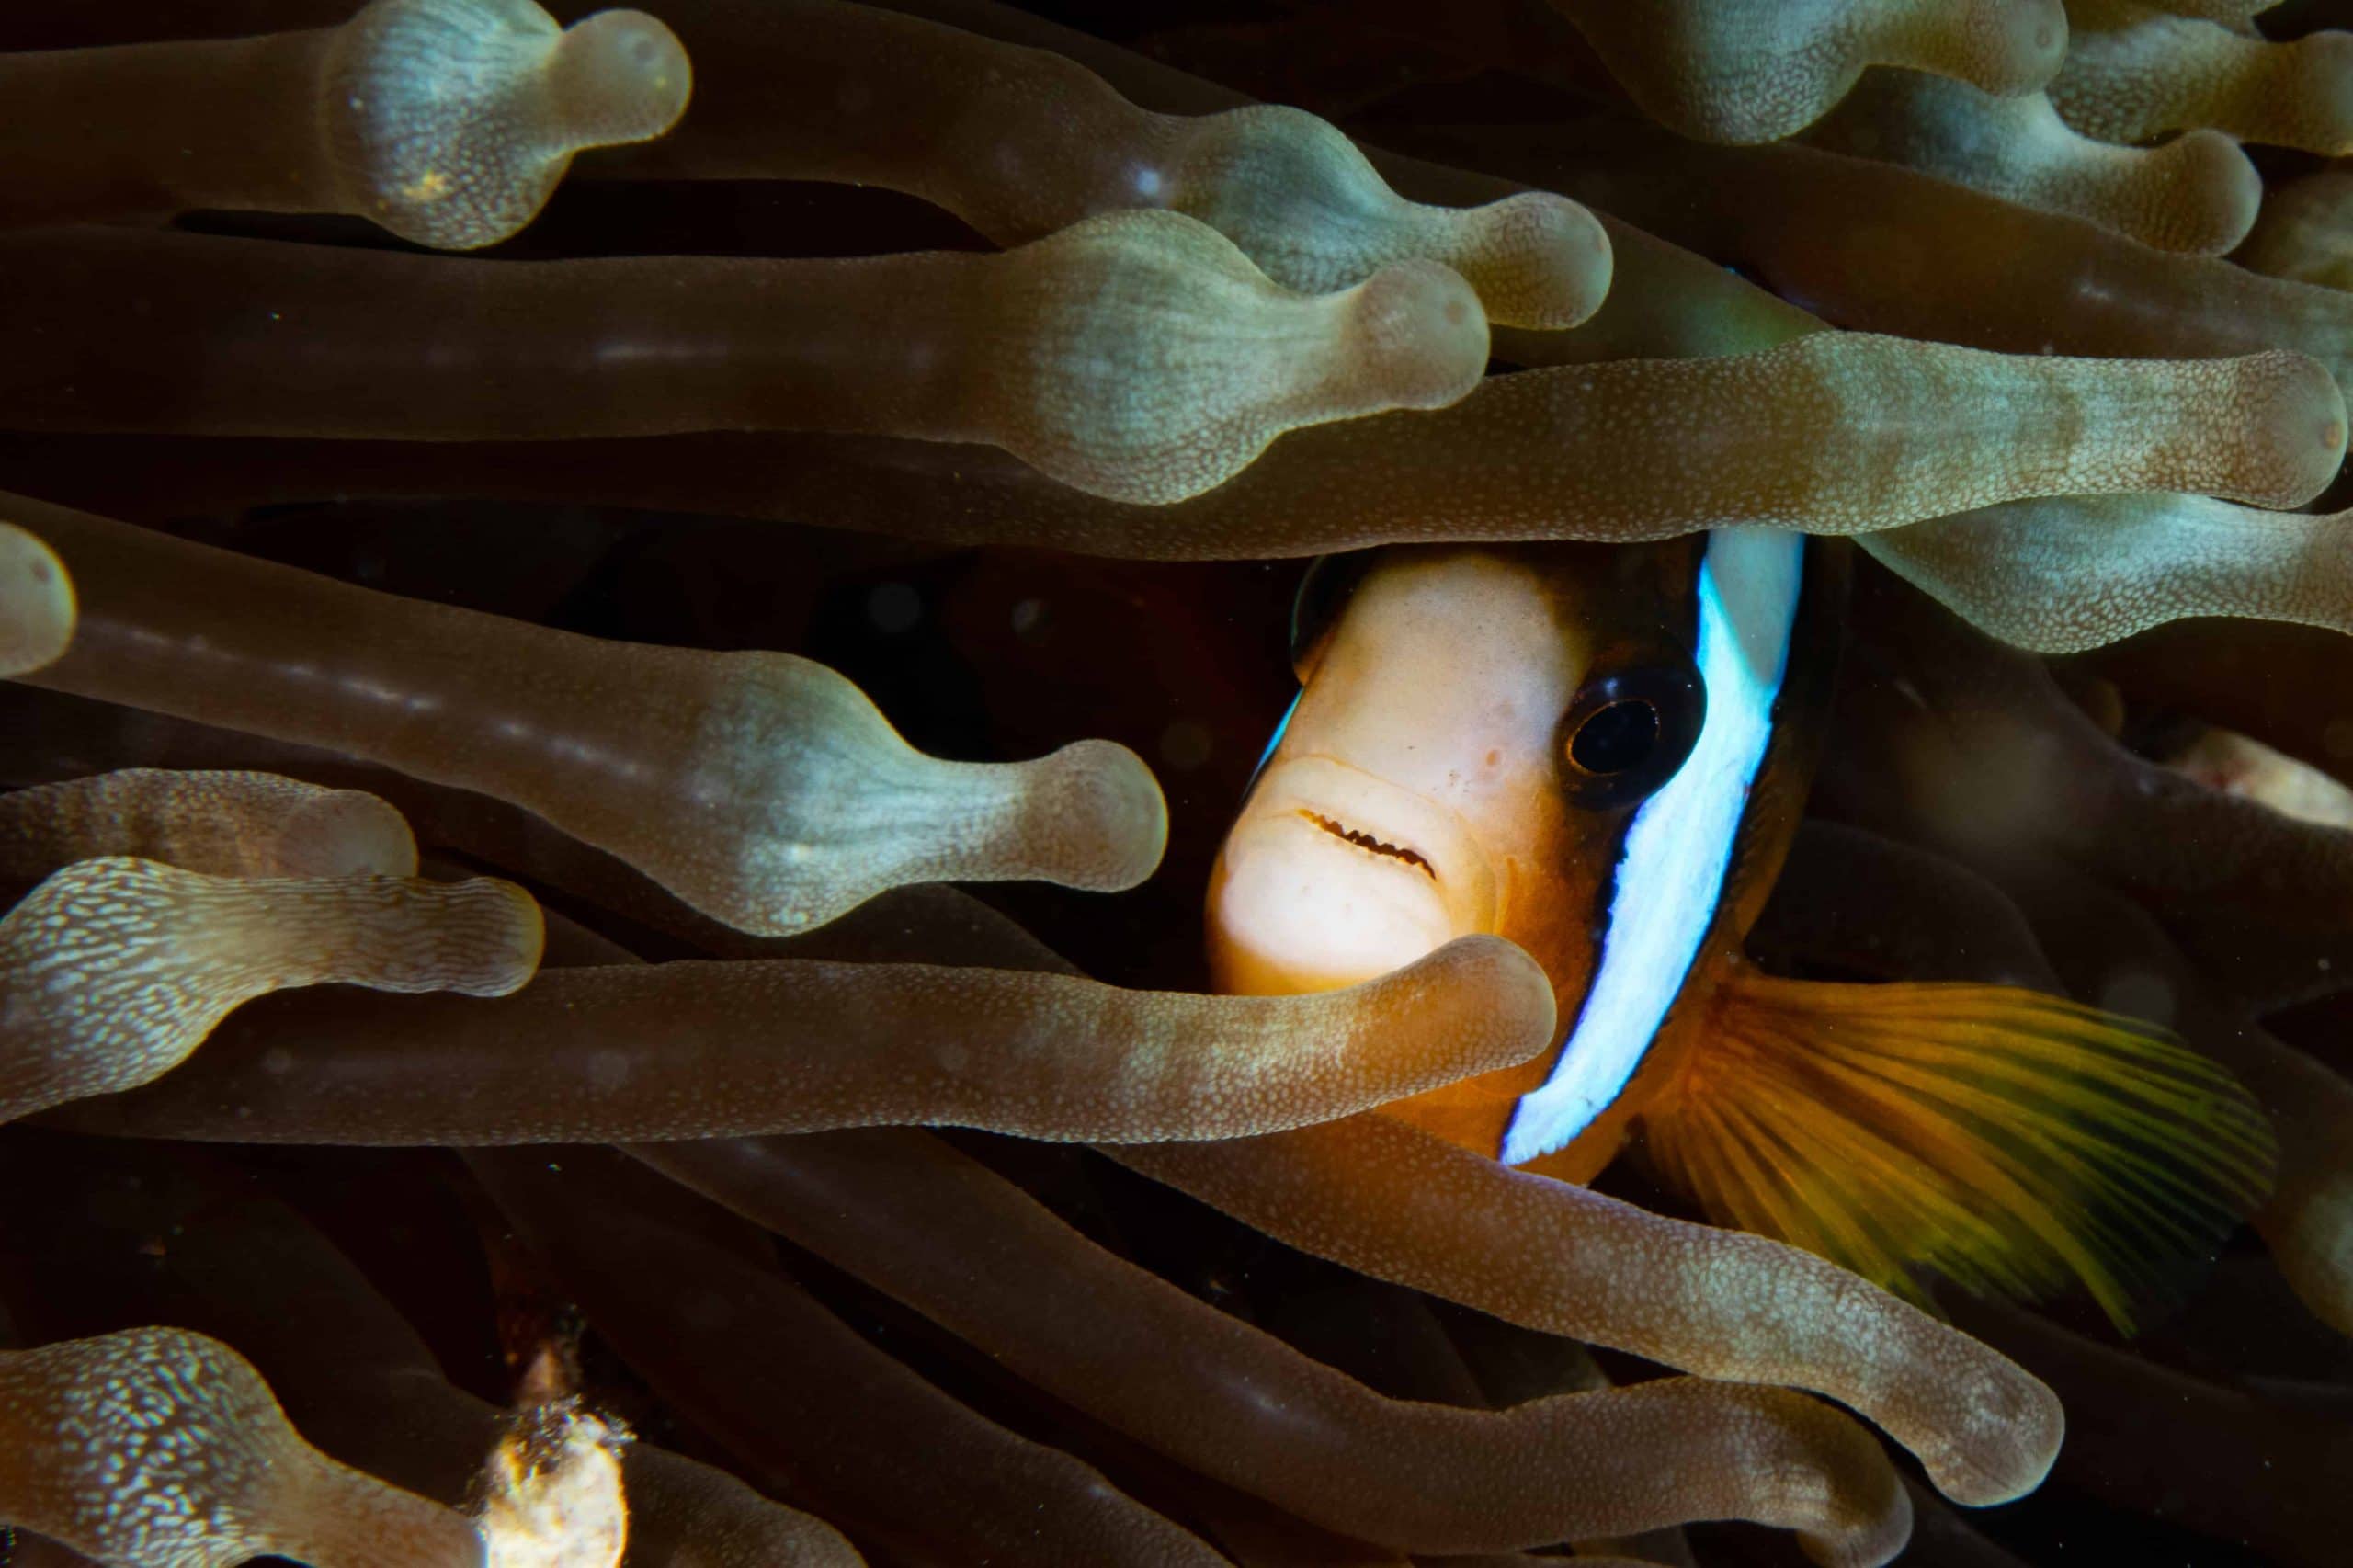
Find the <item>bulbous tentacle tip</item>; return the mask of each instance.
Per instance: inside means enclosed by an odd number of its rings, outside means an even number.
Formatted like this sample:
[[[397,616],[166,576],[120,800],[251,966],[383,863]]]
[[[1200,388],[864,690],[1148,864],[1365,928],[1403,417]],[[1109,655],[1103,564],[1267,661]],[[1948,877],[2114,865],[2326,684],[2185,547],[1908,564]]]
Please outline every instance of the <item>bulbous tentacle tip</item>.
[[[418,864],[415,836],[401,812],[380,798],[359,790],[335,790],[320,793],[296,805],[281,821],[277,837],[278,874],[300,877],[335,877],[366,875],[415,877]]]
[[[55,553],[40,539],[14,525],[0,521],[0,678],[31,672],[61,657],[71,640],[79,612],[72,578]]]
[[[320,80],[318,107],[344,202],[405,240],[450,251],[479,248],[508,239],[536,218],[578,151],[646,140],[665,132],[682,114],[691,90],[691,67],[675,34],[651,17],[631,10],[599,13],[563,31],[534,0],[376,0],[338,31]]]
[[[2241,498],[2269,506],[2300,506],[2318,495],[2335,477],[2342,465],[2347,443],[2347,413],[2345,399],[2332,374],[2315,359],[2291,351],[2277,350],[2252,357],[2243,362],[2242,417],[2245,424],[2250,494]]]
[[[616,10],[596,13],[569,28],[557,44],[550,66],[551,84],[561,110],[559,118],[578,149],[652,140],[668,131],[685,113],[691,96],[693,68],[676,35],[655,17],[636,10]]]
[[[2174,217],[2178,232],[2162,239],[2136,234],[2168,248],[2197,255],[2220,256],[2237,248],[2253,228],[2263,205],[2264,190],[2260,174],[2235,139],[2216,130],[2200,129],[2187,132],[2151,153],[2147,167],[2160,200],[2179,203]]]
[[[2353,153],[2353,31],[2324,31],[2310,34],[2289,46],[2293,51],[2293,71],[2288,89],[2301,108],[2302,134],[2283,139],[2288,144],[2332,157]]]
[[[480,949],[483,956],[476,972],[449,988],[468,994],[485,996],[507,995],[523,988],[535,977],[544,955],[546,940],[545,915],[533,895],[520,885],[493,878],[480,878],[458,884],[450,891],[481,908],[481,920],[485,931]]]
[[[1437,262],[1415,258],[1385,267],[1355,289],[1346,333],[1355,351],[1346,356],[1341,374],[1358,384],[1358,395],[1349,400],[1369,412],[1381,407],[1440,408],[1459,401],[1475,388],[1484,372],[1489,354],[1488,320],[1477,293],[1460,273]]]
[[[1606,298],[1614,272],[1614,256],[1605,228],[1585,207],[1553,193],[1530,191],[1464,212],[1465,242],[1448,258],[1476,291],[1489,321],[1495,324],[1540,330],[1566,329],[1587,320]]]
[[[1088,739],[1070,744],[1025,767],[1024,808],[1019,834],[1035,847],[1040,876],[1063,885],[1097,892],[1120,892],[1140,885],[1157,869],[1167,843],[1168,817],[1165,797],[1150,767],[1131,748],[1107,740]]]
[[[2063,0],[1979,0],[1957,21],[1957,29],[1972,57],[1968,69],[1953,73],[1996,96],[2013,97],[2040,89],[2058,73],[2065,60],[2069,38],[2068,17]]]
[[[1384,984],[1411,975],[1422,985],[1433,985],[1449,994],[1476,997],[1473,1013],[1479,1028],[1497,1039],[1521,1042],[1518,1060],[1526,1061],[1551,1048],[1557,1041],[1558,1014],[1554,987],[1541,965],[1520,947],[1499,936],[1477,935],[1454,939],[1391,977],[1370,983]]]

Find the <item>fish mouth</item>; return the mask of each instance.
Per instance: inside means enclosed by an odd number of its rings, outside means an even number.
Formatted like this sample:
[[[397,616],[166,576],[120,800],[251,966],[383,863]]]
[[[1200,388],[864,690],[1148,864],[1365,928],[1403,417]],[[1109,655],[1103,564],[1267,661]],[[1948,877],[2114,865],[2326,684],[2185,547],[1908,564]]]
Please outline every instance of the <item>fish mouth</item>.
[[[1402,967],[1457,937],[1493,931],[1496,904],[1495,878],[1483,848],[1458,813],[1432,800],[1345,762],[1313,755],[1281,760],[1267,771],[1227,840],[1212,879],[1209,911],[1211,962],[1222,990],[1263,993],[1334,989]]]
[[[1410,847],[1389,843],[1363,831],[1311,810],[1302,808],[1299,814],[1324,831],[1376,856],[1396,859],[1417,869],[1435,881],[1438,876],[1427,858]]]

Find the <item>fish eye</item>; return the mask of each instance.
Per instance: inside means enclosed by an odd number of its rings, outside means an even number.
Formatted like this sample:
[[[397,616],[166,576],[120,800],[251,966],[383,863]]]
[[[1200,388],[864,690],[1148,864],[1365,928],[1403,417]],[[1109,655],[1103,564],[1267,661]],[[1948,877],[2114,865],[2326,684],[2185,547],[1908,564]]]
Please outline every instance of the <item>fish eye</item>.
[[[1594,712],[1569,740],[1571,760],[1584,771],[1601,777],[1620,774],[1642,765],[1651,754],[1662,733],[1657,710],[1649,702],[1639,698],[1627,698],[1607,704]]]
[[[1648,797],[1676,774],[1696,743],[1705,714],[1705,690],[1695,670],[1687,665],[1656,665],[1613,671],[1586,683],[1562,721],[1563,775],[1571,796],[1582,807],[1598,810],[1627,806]]]

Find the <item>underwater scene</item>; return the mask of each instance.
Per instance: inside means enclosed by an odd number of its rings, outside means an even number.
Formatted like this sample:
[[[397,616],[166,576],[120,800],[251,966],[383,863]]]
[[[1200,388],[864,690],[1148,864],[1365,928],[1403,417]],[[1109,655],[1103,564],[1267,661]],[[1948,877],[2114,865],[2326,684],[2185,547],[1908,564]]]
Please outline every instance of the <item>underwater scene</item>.
[[[2245,1568],[2353,1564],[2353,0],[98,0],[0,13],[0,1568]]]

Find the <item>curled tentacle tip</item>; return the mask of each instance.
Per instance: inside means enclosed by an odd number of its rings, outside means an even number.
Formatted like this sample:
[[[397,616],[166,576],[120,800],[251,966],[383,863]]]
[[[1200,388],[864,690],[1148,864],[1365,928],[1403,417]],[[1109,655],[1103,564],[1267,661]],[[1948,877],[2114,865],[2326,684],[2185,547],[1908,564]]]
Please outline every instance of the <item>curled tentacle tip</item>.
[[[77,618],[77,601],[71,577],[54,552],[40,539],[12,524],[0,522],[0,678],[28,672],[58,659],[70,641]]]
[[[1883,1465],[1872,1472],[1883,1477],[1883,1486],[1875,1488],[1865,1506],[1849,1506],[1842,1532],[1835,1535],[1801,1531],[1798,1544],[1808,1560],[1823,1568],[1882,1568],[1901,1557],[1911,1543],[1915,1515],[1910,1496]],[[1861,1442],[1868,1445],[1870,1439],[1859,1434]]]
[[[1369,412],[1381,406],[1425,409],[1444,407],[1468,395],[1483,378],[1490,350],[1486,314],[1477,293],[1460,273],[1438,262],[1417,259],[1386,266],[1352,290],[1347,334],[1356,349],[1336,368],[1337,375],[1356,384],[1354,401]]]
[[[1541,330],[1572,328],[1588,318],[1606,296],[1614,272],[1614,255],[1605,229],[1586,208],[1551,192],[1528,191],[1462,213],[1463,244],[1446,258],[1475,288],[1489,321],[1498,324]]]
[[[1099,892],[1121,892],[1142,883],[1157,869],[1165,847],[1169,822],[1164,793],[1148,766],[1130,748],[1104,739],[1085,739],[1064,746],[1024,767],[1023,810],[1017,833],[1039,848],[1037,875],[1063,885]]]

